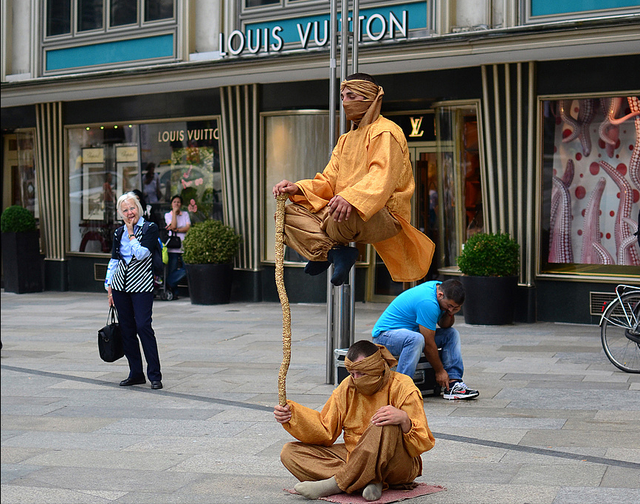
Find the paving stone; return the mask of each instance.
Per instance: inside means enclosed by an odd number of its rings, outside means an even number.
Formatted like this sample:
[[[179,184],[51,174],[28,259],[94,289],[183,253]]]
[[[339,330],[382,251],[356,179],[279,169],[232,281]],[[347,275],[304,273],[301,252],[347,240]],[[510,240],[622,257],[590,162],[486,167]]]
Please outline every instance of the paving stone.
[[[593,464],[586,462],[581,463],[561,464],[552,464],[548,465],[527,463],[522,465],[517,473],[511,481],[514,484],[531,484],[561,486],[571,485],[584,486],[599,486],[607,467],[600,464]]]
[[[293,439],[273,418],[273,405],[278,402],[277,379],[281,358],[282,321],[280,303],[240,303],[218,306],[192,306],[187,298],[154,305],[154,316],[165,389],[151,392],[148,385],[123,388],[117,385],[129,372],[125,358],[110,365],[99,360],[94,335],[106,318],[104,294],[53,292],[19,295],[1,292],[2,361],[0,387],[2,407],[2,502],[180,504],[301,502],[301,498],[282,491],[297,482],[278,460],[283,445]],[[448,490],[412,500],[416,504],[504,503],[559,504],[566,502],[639,502],[640,448],[637,435],[640,418],[640,377],[618,371],[603,356],[597,326],[542,323],[505,326],[469,326],[459,321],[465,364],[465,381],[482,393],[475,401],[447,401],[439,397],[424,397],[424,408],[437,441],[434,449],[422,455],[425,473],[417,481],[445,486]],[[325,383],[326,314],[324,305],[292,305],[293,353],[287,381],[287,398],[320,411],[334,387]],[[370,339],[371,330],[386,303],[357,303],[356,308],[356,338]]]
[[[637,504],[640,500],[640,491],[635,489],[623,488],[605,488],[563,487],[558,490],[558,494],[553,504],[601,504],[605,502],[619,504]]]

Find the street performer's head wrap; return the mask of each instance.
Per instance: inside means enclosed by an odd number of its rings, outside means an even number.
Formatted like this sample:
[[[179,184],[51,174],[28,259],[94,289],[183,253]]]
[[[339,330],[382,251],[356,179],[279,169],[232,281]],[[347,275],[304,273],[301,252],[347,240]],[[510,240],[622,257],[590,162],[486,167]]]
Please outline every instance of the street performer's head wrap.
[[[365,395],[373,395],[386,385],[390,377],[390,368],[396,365],[397,361],[385,347],[381,345],[375,345],[367,340],[362,340],[352,345],[345,359],[345,367],[349,373],[357,372],[363,375],[357,378],[351,377],[353,384],[358,391]],[[350,360],[369,354],[365,358],[356,362]],[[359,348],[354,349],[354,345],[358,345],[359,343],[361,347],[367,347],[358,352]],[[352,348],[357,352],[351,352]]]
[[[366,74],[353,74],[341,83],[341,92],[346,88],[355,93],[364,97],[363,101],[353,101],[343,102],[343,106],[348,120],[352,121],[352,130],[354,126],[361,127],[366,126],[372,123],[379,117],[384,91],[382,87],[371,81],[359,78],[360,76],[373,79],[373,78]]]

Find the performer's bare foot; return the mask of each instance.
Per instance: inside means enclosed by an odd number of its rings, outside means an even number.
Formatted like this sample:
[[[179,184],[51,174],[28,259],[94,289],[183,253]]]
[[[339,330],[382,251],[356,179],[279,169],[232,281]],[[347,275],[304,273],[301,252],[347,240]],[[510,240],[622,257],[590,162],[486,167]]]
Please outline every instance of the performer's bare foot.
[[[294,486],[294,490],[308,499],[312,500],[340,493],[343,491],[338,487],[334,476],[328,479],[316,481],[307,481],[298,483]]]
[[[364,489],[362,493],[364,499],[368,501],[375,501],[380,499],[382,494],[382,483],[369,483]]]

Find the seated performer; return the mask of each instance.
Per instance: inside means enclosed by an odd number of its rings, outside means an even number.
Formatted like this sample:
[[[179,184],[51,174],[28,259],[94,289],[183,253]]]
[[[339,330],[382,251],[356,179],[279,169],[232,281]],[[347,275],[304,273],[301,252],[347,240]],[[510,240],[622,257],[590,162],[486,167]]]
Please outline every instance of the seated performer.
[[[301,481],[293,488],[309,500],[342,492],[350,493],[361,490],[364,498],[370,501],[380,499],[383,490],[390,485],[408,485],[423,472],[420,454],[434,447],[434,438],[428,426],[421,394],[411,379],[405,375],[390,370],[397,362],[385,348],[361,339],[350,347],[346,356],[345,365],[350,374],[335,390],[320,413],[290,400],[285,407],[279,405],[274,408],[275,419],[300,442],[289,442],[282,448],[281,459],[286,468]],[[344,436],[344,444],[333,444],[342,432]]]
[[[352,123],[352,130],[341,136],[323,173],[316,174],[315,178],[292,182],[284,179],[273,187],[273,195],[288,194],[293,204],[285,207],[285,244],[309,260],[304,271],[313,276],[323,272],[333,263],[335,268],[330,282],[337,286],[345,282],[359,255],[358,249],[348,246],[349,242],[372,243],[396,282],[413,281],[423,278],[428,271],[434,250],[433,242],[410,224],[411,214],[411,199],[415,186],[406,138],[401,128],[380,114],[383,90],[369,74],[358,73],[350,76],[341,84],[342,103],[347,117]]]
[[[420,358],[423,353],[433,368],[436,381],[444,390],[443,398],[448,399],[473,399],[479,396],[479,391],[467,388],[462,379],[464,371],[459,333],[453,326],[456,313],[460,310],[465,298],[465,291],[460,281],[452,279],[443,283],[435,281],[426,282],[403,292],[393,300],[376,323],[372,332],[373,341],[377,344],[382,344],[394,355],[399,355],[397,372],[413,377]],[[442,360],[437,349],[442,348]]]

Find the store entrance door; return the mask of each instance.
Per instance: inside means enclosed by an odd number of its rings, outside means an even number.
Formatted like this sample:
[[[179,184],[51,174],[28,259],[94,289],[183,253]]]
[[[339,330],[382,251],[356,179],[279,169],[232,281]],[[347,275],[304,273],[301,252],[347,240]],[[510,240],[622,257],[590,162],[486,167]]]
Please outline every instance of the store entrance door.
[[[410,143],[409,150],[415,181],[415,191],[412,200],[412,224],[428,236],[435,243],[439,243],[438,226],[439,221],[438,214],[437,155],[435,142]],[[369,267],[367,300],[374,302],[389,302],[406,289],[415,285],[419,282],[403,283],[393,281],[384,263],[373,247],[369,246],[372,259]],[[425,279],[430,280],[438,274],[437,254],[435,254],[430,270]]]

